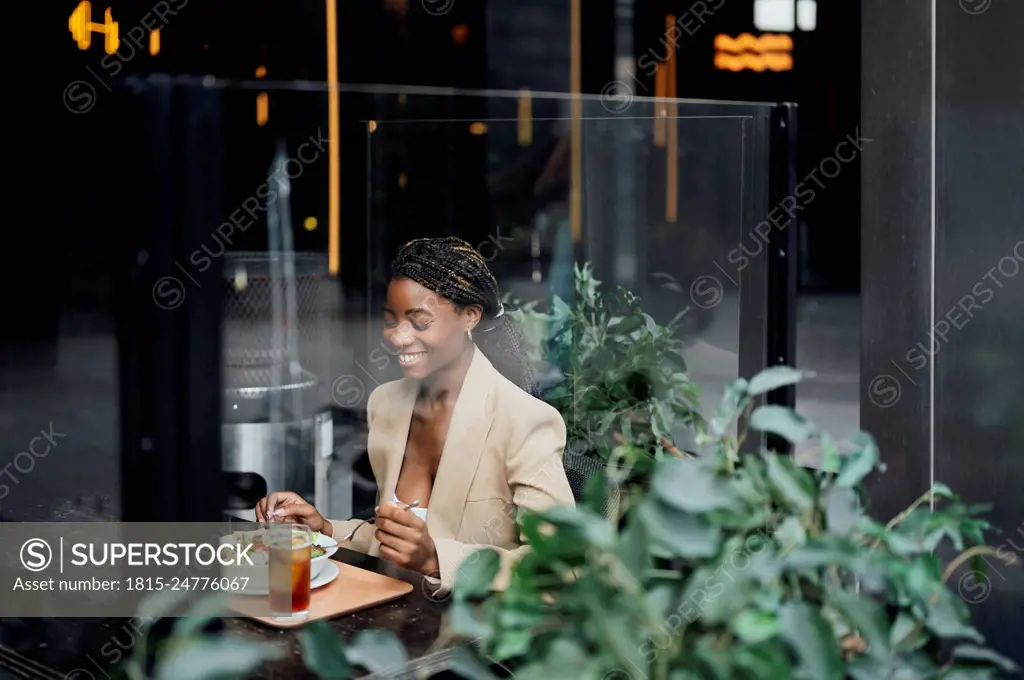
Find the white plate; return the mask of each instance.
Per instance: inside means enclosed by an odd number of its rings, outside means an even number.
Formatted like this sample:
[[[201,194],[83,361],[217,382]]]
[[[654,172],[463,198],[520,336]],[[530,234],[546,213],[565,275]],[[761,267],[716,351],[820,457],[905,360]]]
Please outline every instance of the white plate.
[[[336,562],[328,561],[324,566],[316,577],[312,579],[310,587],[314,590],[329,584],[339,576],[340,570]],[[264,596],[269,595],[269,588],[264,584],[256,584],[250,583],[240,595],[251,596]]]

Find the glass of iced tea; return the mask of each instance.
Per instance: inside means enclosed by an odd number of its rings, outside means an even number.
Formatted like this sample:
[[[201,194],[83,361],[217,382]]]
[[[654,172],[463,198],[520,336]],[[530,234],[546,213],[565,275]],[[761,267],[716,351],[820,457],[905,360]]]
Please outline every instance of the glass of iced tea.
[[[308,618],[309,613],[311,582],[310,569],[312,543],[312,532],[308,526],[291,523],[279,523],[271,526],[268,537],[269,559],[269,594],[271,614],[276,618],[292,620]]]

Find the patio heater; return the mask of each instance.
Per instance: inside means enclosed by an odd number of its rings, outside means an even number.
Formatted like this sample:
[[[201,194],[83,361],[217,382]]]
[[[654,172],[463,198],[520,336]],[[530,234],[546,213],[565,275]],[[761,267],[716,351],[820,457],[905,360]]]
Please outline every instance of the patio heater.
[[[321,285],[329,274],[327,256],[292,251],[290,207],[290,184],[283,167],[286,157],[283,146],[278,147],[270,177],[279,177],[278,198],[267,206],[269,251],[227,253],[223,273],[224,315],[223,381],[224,385],[222,428],[224,470],[242,474],[241,487],[232,495],[227,513],[253,520],[255,501],[266,492],[293,490],[329,517],[327,474],[334,444],[329,382],[321,379],[328,374],[330,327],[322,301],[329,288]]]

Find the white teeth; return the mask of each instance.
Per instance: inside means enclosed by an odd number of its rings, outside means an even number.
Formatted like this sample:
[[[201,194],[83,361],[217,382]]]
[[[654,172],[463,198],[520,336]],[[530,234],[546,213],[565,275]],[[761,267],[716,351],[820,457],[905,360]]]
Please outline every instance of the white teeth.
[[[421,353],[409,354],[400,354],[399,357],[400,363],[405,364],[409,364],[417,362],[426,353],[420,352]]]

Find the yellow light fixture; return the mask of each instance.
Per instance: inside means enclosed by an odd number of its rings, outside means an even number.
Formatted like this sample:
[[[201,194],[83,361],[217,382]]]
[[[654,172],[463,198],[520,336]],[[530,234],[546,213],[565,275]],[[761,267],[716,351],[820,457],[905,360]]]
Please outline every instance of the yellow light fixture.
[[[304,219],[303,226],[306,231],[313,231],[317,229],[318,225],[318,221],[316,217],[312,216],[309,216]]]
[[[104,33],[104,49],[107,54],[115,54],[119,46],[119,23],[113,20],[111,8],[107,8],[104,13],[104,23],[100,24],[92,21],[92,10],[91,3],[86,0],[82,0],[70,16],[68,24],[70,31],[80,50],[88,50],[91,45],[92,33]]]
[[[267,124],[269,116],[269,96],[267,92],[262,92],[257,95],[256,118],[257,125],[261,127]],[[267,71],[266,67],[261,65],[255,69],[255,75],[257,79],[261,79],[266,76]]]
[[[582,0],[570,0],[570,78],[571,106],[570,135],[570,188],[569,192],[570,214],[570,231],[573,244],[578,245],[582,240],[582,119],[583,111],[581,95],[582,91]]]
[[[517,132],[518,144],[521,146],[528,146],[532,144],[533,137],[532,106],[532,98],[531,91],[525,87],[519,90],[517,125]]]
[[[666,96],[671,99],[666,106],[667,110],[664,120],[666,128],[666,222],[675,223],[678,218],[678,162],[678,139],[679,123],[678,119],[677,84],[678,79],[677,68],[678,56],[675,43],[671,41],[667,48],[667,57],[665,65],[665,80],[667,88]],[[666,35],[676,24],[677,16],[668,14],[665,21]]]
[[[328,88],[328,137],[331,142],[328,146],[329,164],[329,241],[328,245],[329,271],[330,275],[338,275],[340,266],[340,104],[338,86],[338,72],[339,66],[337,24],[337,0],[326,0],[327,76]]]
[[[256,120],[258,126],[265,126],[268,121],[269,115],[269,98],[267,92],[262,92],[257,95]]]
[[[480,136],[486,134],[488,129],[486,124],[482,122],[475,122],[469,125],[469,132],[474,135]]]

